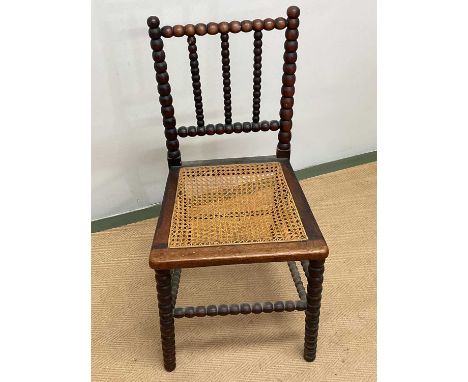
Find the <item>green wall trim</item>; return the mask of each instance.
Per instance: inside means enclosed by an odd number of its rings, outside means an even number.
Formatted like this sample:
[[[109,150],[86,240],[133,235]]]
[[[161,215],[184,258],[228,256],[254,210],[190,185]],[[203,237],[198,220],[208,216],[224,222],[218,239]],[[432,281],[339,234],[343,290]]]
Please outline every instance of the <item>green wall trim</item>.
[[[377,151],[370,152],[325,163],[309,167],[299,170],[295,171],[296,177],[300,180],[344,169],[368,163],[372,162],[377,161]]]
[[[159,203],[154,205],[141,209],[101,219],[95,220],[91,222],[91,231],[92,233],[110,229],[148,219],[153,218],[158,216],[160,212],[161,206]]]
[[[298,179],[300,180],[340,170],[368,163],[377,161],[377,151],[374,151],[333,161],[321,164],[302,169],[295,172]],[[156,204],[149,207],[101,219],[95,220],[91,222],[91,231],[92,233],[106,230],[148,219],[157,217],[160,214],[161,204]]]

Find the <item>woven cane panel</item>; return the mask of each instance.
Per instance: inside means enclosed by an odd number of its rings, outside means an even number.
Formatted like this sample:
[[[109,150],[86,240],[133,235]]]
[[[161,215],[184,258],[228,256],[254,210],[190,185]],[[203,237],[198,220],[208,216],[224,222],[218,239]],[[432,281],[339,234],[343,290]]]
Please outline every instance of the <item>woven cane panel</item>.
[[[168,244],[170,248],[239,244],[308,240],[306,234],[280,164],[275,162],[270,163],[240,164],[213,166],[189,167],[180,169],[176,198],[172,218]]]

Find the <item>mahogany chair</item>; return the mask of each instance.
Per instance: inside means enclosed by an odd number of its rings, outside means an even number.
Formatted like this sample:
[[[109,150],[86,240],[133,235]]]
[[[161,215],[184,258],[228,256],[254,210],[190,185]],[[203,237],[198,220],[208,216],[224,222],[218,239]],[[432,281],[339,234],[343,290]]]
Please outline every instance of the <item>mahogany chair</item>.
[[[160,215],[157,225],[149,260],[150,267],[155,270],[164,368],[169,372],[176,368],[174,318],[235,315],[239,314],[305,311],[305,331],[304,360],[311,361],[315,360],[325,257],[328,255],[328,248],[289,161],[295,85],[295,77],[298,42],[299,8],[291,5],[287,11],[287,20],[283,17],[217,23],[177,25],[160,27],[160,20],[153,15],[147,20],[165,132],[169,172]],[[280,261],[287,263],[299,296],[297,300],[188,307],[175,307],[182,268]],[[276,156],[213,160],[182,163],[178,137],[231,134],[279,130]],[[197,126],[175,128],[176,124],[162,37],[166,38],[187,36]],[[241,32],[253,32],[253,104],[252,121],[232,123],[230,75],[229,36]],[[196,36],[220,34],[224,99],[224,123],[205,125],[196,41]],[[284,59],[279,120],[259,121],[261,88],[262,32],[285,28]],[[300,261],[308,282],[306,292],[295,261]]]

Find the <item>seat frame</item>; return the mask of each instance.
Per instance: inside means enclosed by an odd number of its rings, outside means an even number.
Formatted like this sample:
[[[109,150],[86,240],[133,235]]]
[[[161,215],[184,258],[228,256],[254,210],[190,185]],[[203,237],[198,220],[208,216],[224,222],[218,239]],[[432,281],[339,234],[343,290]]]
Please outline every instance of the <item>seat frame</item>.
[[[304,360],[311,362],[316,356],[318,330],[325,259],[328,255],[328,247],[289,162],[292,121],[292,112],[296,66],[299,8],[294,6],[287,9],[288,18],[249,20],[191,25],[193,24],[160,27],[159,19],[152,15],[147,21],[151,43],[165,131],[169,171],[162,206],[155,233],[149,260],[149,265],[155,272],[164,367],[168,372],[176,368],[174,318],[235,315],[239,314],[305,311]],[[307,240],[286,242],[222,245],[202,247],[169,248],[168,240],[180,169],[189,166],[211,166],[242,163],[258,163],[263,162],[279,162],[308,238]],[[298,294],[298,300],[200,306],[176,307],[177,297],[182,268],[269,262],[286,261]],[[199,161],[182,163],[180,154],[178,137],[269,131],[279,130],[276,156]],[[254,73],[252,122],[232,123],[230,84],[229,49],[229,33],[247,32],[254,31]],[[197,127],[176,127],[162,38],[178,37],[187,36],[197,123]],[[195,34],[201,37],[207,33],[211,35],[221,33],[221,38],[225,124],[205,125],[203,111]],[[285,47],[280,120],[259,121],[260,107],[262,30],[285,29]],[[307,290],[303,284],[295,261],[300,261],[307,280]]]
[[[161,211],[154,237],[149,262],[152,269],[170,269],[246,263],[255,263],[277,261],[323,259],[328,255],[328,248],[303,192],[291,166],[289,160],[272,156],[257,157],[187,162],[180,166],[174,166],[170,168],[166,184],[166,188],[163,199]],[[253,163],[265,163],[268,162],[280,162],[284,175],[308,238],[308,240],[298,241],[243,244],[240,248],[239,244],[196,247],[168,248],[168,240],[180,168],[185,167],[212,166],[230,164]]]

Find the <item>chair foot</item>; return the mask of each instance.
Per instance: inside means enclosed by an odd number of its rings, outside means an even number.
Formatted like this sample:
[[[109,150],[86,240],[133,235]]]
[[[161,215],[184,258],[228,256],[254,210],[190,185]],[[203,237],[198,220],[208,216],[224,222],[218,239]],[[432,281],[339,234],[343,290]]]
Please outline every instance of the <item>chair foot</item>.
[[[313,362],[315,360],[316,356],[315,352],[312,356],[307,355],[305,350],[304,352],[304,360],[308,362]]]
[[[161,340],[164,364],[164,368],[168,371],[173,371],[176,367],[175,344],[175,332],[173,312],[172,296],[171,292],[172,288],[171,283],[171,275],[169,270],[155,270],[158,303],[160,323]]]
[[[304,355],[304,359],[309,362],[315,361],[316,354],[318,331],[322,288],[324,268],[324,260],[312,260],[309,262],[308,271],[307,304],[305,322],[305,332]]]

